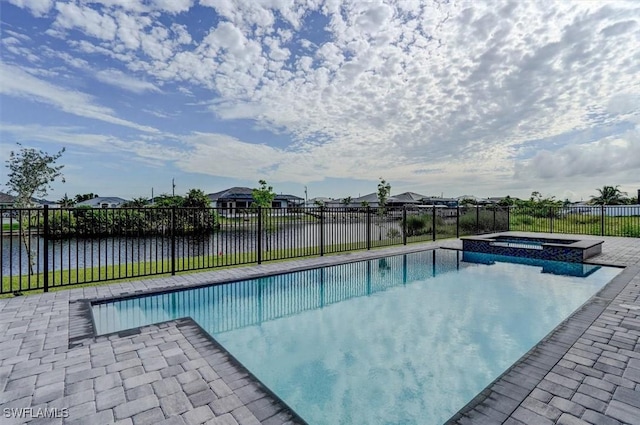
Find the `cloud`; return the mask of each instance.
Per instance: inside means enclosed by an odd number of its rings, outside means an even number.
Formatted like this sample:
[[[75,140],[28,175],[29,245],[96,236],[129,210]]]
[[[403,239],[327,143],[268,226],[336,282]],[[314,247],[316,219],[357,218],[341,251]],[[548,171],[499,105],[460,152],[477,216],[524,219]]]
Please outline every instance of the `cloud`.
[[[167,134],[155,134],[147,137],[131,138],[127,139],[111,135],[86,132],[83,128],[67,126],[45,126],[36,124],[22,125],[7,123],[3,123],[2,131],[11,134],[16,141],[54,143],[61,146],[76,146],[75,153],[85,152],[120,153],[125,154],[127,159],[139,161],[154,165],[162,165],[185,157],[187,153],[184,147],[174,147],[170,145],[175,142],[174,136]]]
[[[590,143],[570,145],[554,151],[544,149],[540,151],[531,159],[523,162],[520,167],[516,167],[515,178],[520,179],[530,179],[551,180],[587,177],[609,178],[624,179],[619,183],[637,182],[637,171],[640,167],[640,127],[636,127],[620,136],[607,138]]]
[[[121,71],[113,69],[99,70],[95,75],[98,80],[104,83],[108,84],[139,94],[147,91],[160,92],[160,91],[154,84],[144,81],[138,80],[121,72]]]
[[[81,6],[71,3],[66,3],[58,2],[56,5],[57,14],[55,22],[55,26],[64,29],[78,29],[90,36],[104,40],[113,40],[116,34],[117,26],[116,22],[111,16],[104,14],[98,12],[89,7]]]
[[[54,31],[82,33],[68,42],[68,50],[109,61],[109,65],[96,71],[96,78],[140,94],[174,90],[194,96],[193,102],[207,106],[220,124],[249,119],[255,127],[282,137],[279,147],[250,143],[212,130],[193,133],[185,130],[180,166],[206,174],[255,177],[258,169],[278,181],[318,181],[327,177],[377,179],[381,169],[400,182],[423,184],[426,169],[431,183],[508,187],[525,183],[513,179],[571,179],[585,175],[584,167],[601,176],[608,164],[620,162],[627,173],[636,144],[633,133],[613,137],[597,129],[629,122],[637,124],[640,68],[636,57],[640,10],[638,2],[555,2],[551,7],[533,2],[515,2],[500,6],[483,2],[317,2],[203,0],[198,4],[214,11],[217,19],[193,25],[191,19],[176,19],[174,15],[197,12],[191,0],[138,2],[119,0],[104,0],[88,3],[59,3],[50,11]],[[54,105],[54,97],[38,97],[37,92],[14,87],[6,89]],[[118,120],[113,111],[93,105],[93,112]],[[568,135],[594,135],[590,139],[562,141]],[[538,149],[522,160],[526,146]],[[117,74],[117,61],[127,73]],[[71,92],[90,105],[85,95]]]
[[[13,124],[4,122],[2,126],[2,131],[11,134],[16,141],[25,142],[46,142],[59,144],[65,146],[71,145],[83,148],[87,148],[93,151],[97,150],[103,152],[114,150],[114,143],[117,139],[111,136],[98,134],[91,134],[82,132],[80,128],[76,127],[60,126],[44,126],[36,124],[24,125]]]
[[[49,12],[53,5],[53,0],[9,0],[10,3],[21,8],[25,8],[29,10],[33,15],[37,17],[41,17],[45,15]]]
[[[0,62],[0,94],[17,97],[25,98],[53,106],[65,112],[82,117],[93,119],[146,132],[158,132],[154,128],[137,124],[117,117],[111,109],[95,104],[92,97],[82,92],[64,89],[37,78],[29,74],[22,69],[18,67]]]

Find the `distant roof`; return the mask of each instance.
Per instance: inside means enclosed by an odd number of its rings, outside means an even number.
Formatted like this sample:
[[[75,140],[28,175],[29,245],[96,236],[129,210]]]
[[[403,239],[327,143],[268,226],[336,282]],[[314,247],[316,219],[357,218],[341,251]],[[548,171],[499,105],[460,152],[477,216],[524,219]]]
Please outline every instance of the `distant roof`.
[[[17,197],[3,192],[0,192],[0,204],[6,205],[7,204],[13,204],[17,201]],[[45,204],[50,205],[55,204],[55,202],[50,201],[43,199],[31,198],[31,201],[36,204],[45,205]]]
[[[327,202],[336,201],[335,199],[327,197],[314,197],[316,198],[309,199],[308,202],[316,202],[314,201],[323,202]]]
[[[419,203],[423,199],[429,197],[413,192],[406,192],[389,197],[388,202],[409,203]]]
[[[219,192],[208,194],[207,195],[212,201],[216,201],[218,199],[222,198],[226,199],[233,198],[244,198],[252,196],[252,189],[247,187],[233,187]]]
[[[212,201],[216,201],[219,199],[243,199],[252,198],[253,189],[246,187],[234,187],[218,192],[205,195]],[[274,200],[301,200],[304,199],[294,195],[284,194],[276,194]]]
[[[354,198],[350,201],[353,203],[357,203],[368,202],[369,204],[373,203],[377,203],[378,201],[377,193],[372,193],[356,198]]]
[[[118,204],[118,205],[123,203],[128,202],[127,200],[119,197],[96,197],[94,198],[77,203],[75,206],[91,206],[100,205],[104,203],[113,204]]]
[[[0,192],[0,204],[12,204],[15,202],[16,198],[16,197],[6,193],[2,192]]]
[[[390,196],[387,200],[388,203],[406,203],[417,204],[423,199],[428,197],[424,195],[414,192],[406,192],[399,194]],[[379,202],[377,193],[371,193],[357,198],[351,199],[352,203],[358,203],[367,202],[370,204]]]
[[[294,200],[303,200],[303,198],[294,195],[284,194],[279,194],[281,195],[276,195],[276,198],[274,199]]]

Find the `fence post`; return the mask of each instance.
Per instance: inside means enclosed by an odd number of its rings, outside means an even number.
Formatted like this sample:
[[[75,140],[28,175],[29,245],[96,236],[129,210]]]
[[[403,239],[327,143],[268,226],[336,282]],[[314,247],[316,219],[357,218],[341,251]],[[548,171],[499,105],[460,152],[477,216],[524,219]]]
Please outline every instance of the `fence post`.
[[[507,211],[507,231],[510,231],[510,214],[511,206],[507,205],[506,207]]]
[[[171,212],[171,274],[174,275],[176,274],[176,234],[176,207],[172,205]]]
[[[407,245],[407,218],[406,205],[403,205],[403,210],[402,227],[403,241],[403,245]]]
[[[553,224],[554,212],[553,208],[555,207],[550,207],[550,213],[549,211],[550,217],[550,233],[553,233],[554,231]]]
[[[320,208],[320,256],[324,256],[324,209],[325,209],[324,205],[321,205]]]
[[[603,203],[601,206],[601,236],[604,236],[605,234],[605,206]]]
[[[257,237],[257,263],[260,264],[262,263],[262,207],[258,205],[258,214]]]
[[[436,239],[436,206],[437,205],[433,204],[432,209],[432,241],[435,241]]]
[[[479,234],[480,234],[479,213],[479,204],[476,202],[475,206],[476,210],[476,235]]]
[[[44,291],[45,293],[49,291],[49,248],[48,244],[49,238],[49,206],[44,204],[44,230],[43,241],[44,245],[43,249],[44,263]]]
[[[366,206],[366,242],[367,250],[370,250],[371,246],[371,242],[370,219],[370,206]]]
[[[495,234],[496,230],[496,209],[497,205],[495,204],[492,205],[493,213],[493,231]]]
[[[460,211],[460,207],[458,203],[456,206],[456,238],[460,238],[459,225]]]

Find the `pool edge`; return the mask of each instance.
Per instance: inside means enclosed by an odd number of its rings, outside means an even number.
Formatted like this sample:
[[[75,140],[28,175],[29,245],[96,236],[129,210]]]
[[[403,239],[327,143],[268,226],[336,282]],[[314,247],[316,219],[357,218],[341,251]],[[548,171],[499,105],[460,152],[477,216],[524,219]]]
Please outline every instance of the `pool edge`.
[[[444,425],[463,424],[462,420],[468,419],[474,424],[474,417],[479,416],[478,421],[484,423],[502,423],[511,417],[527,398],[564,357],[572,347],[599,318],[611,304],[640,272],[640,265],[632,265],[626,267],[615,277],[552,330],[548,334],[481,391],[471,400],[446,421]]]
[[[540,341],[449,419],[445,424],[456,423],[461,419],[469,419],[475,424],[474,415],[480,415],[481,421],[492,417],[496,419],[496,423],[501,423],[508,419],[550,371],[554,368],[575,342],[580,338],[640,271],[640,266],[632,265],[624,268],[621,273],[609,282]],[[170,287],[132,293],[124,296],[79,300],[93,304],[129,298],[135,298],[157,294],[233,282],[234,278],[220,281],[192,286]],[[374,259],[396,254],[381,253],[365,259],[344,258],[326,265],[334,265]],[[582,330],[569,329],[563,330],[569,335],[566,341],[562,341],[562,336],[555,338],[562,327],[572,325],[571,320],[582,324]],[[461,249],[442,246],[422,247],[408,250],[403,253],[441,249]],[[282,274],[280,270],[267,273],[258,272],[244,279]],[[521,380],[508,375],[522,365],[532,368],[526,372],[516,371]],[[309,269],[309,266],[300,266],[287,271],[289,273]],[[623,266],[611,264],[584,262],[590,264],[617,267]],[[580,313],[590,316],[588,320],[576,316]],[[523,394],[516,399],[512,398],[515,392]],[[582,312],[590,305],[591,311]],[[537,374],[541,377],[531,379]],[[315,265],[314,267],[322,267],[325,265]],[[268,386],[262,386],[270,392]],[[496,417],[504,417],[500,421]],[[134,329],[144,329],[145,326]],[[328,256],[328,260],[335,259]],[[556,356],[557,360],[551,361]],[[532,361],[525,365],[528,360]],[[517,382],[512,382],[508,378]],[[204,332],[210,338],[212,337]]]

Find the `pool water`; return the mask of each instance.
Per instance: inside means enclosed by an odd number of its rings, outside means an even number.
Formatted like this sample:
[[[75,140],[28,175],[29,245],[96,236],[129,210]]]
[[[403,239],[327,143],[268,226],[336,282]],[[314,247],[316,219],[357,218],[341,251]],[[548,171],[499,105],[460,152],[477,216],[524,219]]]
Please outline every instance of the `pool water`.
[[[511,262],[509,257],[474,253],[466,258],[458,251],[436,250],[328,267],[240,282],[93,305],[97,333],[101,334],[187,316],[195,320],[259,379],[310,424],[438,424],[447,420],[570,314],[619,273],[619,269],[604,267],[572,264],[537,260]]]

